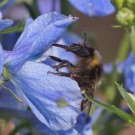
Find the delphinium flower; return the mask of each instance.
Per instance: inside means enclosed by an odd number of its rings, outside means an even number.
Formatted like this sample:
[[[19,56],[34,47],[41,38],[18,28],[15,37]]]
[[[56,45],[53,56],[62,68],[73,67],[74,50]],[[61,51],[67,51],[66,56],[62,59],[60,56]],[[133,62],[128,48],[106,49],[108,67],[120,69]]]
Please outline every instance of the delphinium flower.
[[[13,23],[13,21],[9,19],[2,19],[2,13],[0,11],[0,30],[2,30],[12,25]]]
[[[64,135],[93,135],[93,132],[91,127],[92,123],[92,121],[91,117],[87,115],[87,114],[83,112],[84,113],[82,113],[78,116],[77,121],[74,127],[71,129],[65,132],[62,131],[57,134]]]
[[[2,108],[1,111],[2,117],[4,114],[8,117],[6,118],[10,118],[11,115],[12,117],[15,121],[17,121],[15,120],[19,121],[14,124],[17,125],[17,123],[19,123],[23,118],[23,121],[27,123],[28,125],[29,123],[30,130],[27,130],[27,133],[31,132],[34,135],[93,135],[93,132],[91,127],[92,123],[92,120],[90,116],[89,116],[85,113],[84,112],[79,114],[78,119],[77,117],[77,121],[75,125],[75,126],[70,129],[66,131],[61,131],[55,132],[49,128],[40,121],[35,116],[32,112],[23,110],[19,110],[10,108]],[[9,117],[8,112],[10,112],[10,116]],[[23,130],[22,128],[21,131]]]
[[[20,32],[18,32],[14,33],[2,34],[0,37],[0,41],[4,50],[8,50],[8,51],[13,49],[14,46],[16,42],[20,35]]]
[[[127,89],[128,90],[132,92],[134,95],[135,93],[135,64],[134,57],[132,52],[130,52],[129,55],[125,61],[122,61],[116,64],[116,68],[118,73],[122,74],[123,72],[124,76],[124,79],[125,85]],[[106,73],[111,73],[113,70],[113,64],[108,64],[104,66],[105,72]]]
[[[134,94],[135,94],[135,63],[133,53],[131,52],[128,57],[123,63],[123,71],[125,80],[125,84],[126,88]]]
[[[60,0],[37,0],[37,5],[39,10],[41,14],[50,13],[48,12],[55,11],[60,12],[61,3]]]
[[[91,128],[92,122],[91,124],[92,121],[90,116],[88,117],[86,113],[81,113],[78,118],[77,121],[76,126],[75,124],[75,129],[76,129],[79,135],[93,135],[93,132]]]
[[[15,0],[3,0],[5,1],[0,1],[0,7],[1,5],[0,9],[3,15],[5,16],[7,14],[7,10],[15,4]]]
[[[68,52],[65,50],[64,49],[53,46],[51,49],[49,49],[48,53],[51,53],[51,55],[62,59],[65,60],[71,60],[69,61],[75,65],[77,64],[77,59],[76,55],[71,52]],[[64,32],[62,36],[57,42],[57,44],[61,44],[67,46],[71,45],[73,43],[83,43],[83,41],[79,36],[72,32],[67,31],[65,32]],[[39,59],[36,61],[44,61],[44,63],[51,65],[55,65],[54,64],[56,65],[57,63],[56,61],[49,59],[51,58],[46,59],[45,58],[46,58],[46,54],[44,55]],[[62,68],[62,69],[59,70],[62,71],[68,71],[64,69],[66,68]],[[43,60],[45,59],[45,61]]]
[[[68,0],[73,6],[83,13],[89,16],[106,16],[112,14],[115,10],[115,9],[111,3],[110,0]]]
[[[77,19],[73,17],[67,17],[63,15],[54,12],[44,15],[40,16],[34,21],[26,25],[24,30],[17,42],[13,50],[14,51],[4,51],[4,55],[5,61],[2,76],[5,78],[10,80],[23,95],[31,109],[38,119],[48,127],[54,132],[63,130],[64,131],[69,129],[73,127],[80,112],[80,106],[82,99],[80,89],[77,83],[73,80],[69,78],[65,77],[61,77],[49,74],[46,73],[49,71],[56,71],[47,65],[40,63],[30,61],[32,57],[43,53],[48,50],[51,46],[51,44],[55,42],[61,35],[67,27],[69,25]]]

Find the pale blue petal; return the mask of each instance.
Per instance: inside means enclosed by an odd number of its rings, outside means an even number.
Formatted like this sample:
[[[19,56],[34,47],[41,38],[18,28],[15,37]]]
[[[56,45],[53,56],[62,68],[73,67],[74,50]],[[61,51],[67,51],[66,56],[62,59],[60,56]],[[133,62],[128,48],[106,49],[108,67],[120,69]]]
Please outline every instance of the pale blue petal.
[[[0,45],[0,76],[1,76],[3,68],[4,62],[3,50],[1,44]]]
[[[103,65],[104,72],[108,74],[112,72],[113,70],[113,64],[109,63]]]
[[[73,6],[83,13],[89,16],[106,16],[113,13],[115,10],[113,6],[110,1],[111,0],[68,0]]]
[[[36,131],[38,133],[41,135],[60,135],[62,134],[57,134],[57,133],[53,131],[44,124],[39,121],[35,116],[32,120],[32,123],[33,127]],[[34,131],[34,133],[35,133],[35,132]]]
[[[3,49],[4,50],[9,50],[7,51],[12,50],[13,50],[14,46],[20,35],[20,34],[21,33],[18,32],[14,33],[2,34],[0,38]]]
[[[13,21],[9,19],[4,19],[6,20],[0,20],[0,30],[2,30],[12,25],[13,23]]]
[[[134,56],[132,52],[130,52],[128,58],[123,62],[122,62],[118,65],[122,70],[120,71],[123,71],[124,75],[126,89],[127,89],[133,93],[134,95],[135,93],[135,65]]]
[[[37,5],[40,12],[42,14],[48,13],[52,11],[56,11],[60,13],[61,7],[61,1],[59,0],[55,0],[55,3],[54,0],[37,0]]]
[[[74,127],[67,131],[62,131],[57,134],[59,135],[93,135],[93,132],[91,127],[92,123],[91,117],[87,115],[87,114],[83,112],[82,114],[81,112],[77,119],[77,121]]]
[[[78,132],[78,135],[93,135],[93,132],[91,127],[92,123],[91,124],[92,121],[90,116],[89,115],[88,117],[86,113],[81,113],[78,118],[77,121],[76,126],[75,124],[75,128]],[[87,121],[86,118],[86,116],[87,117]],[[86,121],[84,121],[85,119]]]
[[[131,65],[129,65],[127,66],[124,71],[125,83],[126,89],[127,89],[133,93],[135,96],[135,63]]]
[[[6,65],[11,72],[15,72],[17,70],[30,58],[38,54],[38,53],[42,53],[48,50],[55,41],[58,40],[67,27],[69,25],[77,19],[78,18],[64,16],[64,15],[55,12],[47,14],[43,15],[42,15],[39,17],[32,23],[26,28],[20,37],[13,51],[8,56],[6,60]]]
[[[73,128],[67,131],[62,131],[58,132],[58,135],[79,135],[81,134],[77,134],[79,133]]]
[[[1,36],[1,42],[3,46],[3,49],[6,50],[13,50],[14,47],[16,42],[17,42],[18,39],[21,34],[20,32],[15,32],[17,33],[13,33],[3,34]],[[25,28],[23,29],[26,29],[28,25],[32,23],[33,21],[31,18],[27,17],[25,25]]]
[[[70,60],[71,63],[76,64],[77,64],[77,59],[76,55],[73,54],[73,53],[65,51],[64,49],[57,47],[52,47],[52,54],[51,55],[58,57],[65,60]],[[80,37],[75,34],[71,32],[65,32],[63,35],[63,36],[62,40],[60,40],[56,43],[61,44],[68,46],[74,43],[81,43],[79,44],[83,43],[83,41]]]
[[[67,77],[61,77],[56,75],[48,74],[46,73],[49,71],[54,71],[52,68],[44,64],[32,62],[26,62],[22,68],[15,74],[10,78],[17,87],[21,90],[24,95],[27,102],[38,119],[52,129],[57,131],[60,130],[67,130],[74,126],[77,117],[80,112],[80,107],[82,99],[80,88],[79,88],[77,83],[73,80]],[[60,106],[60,101],[64,101],[64,107]]]
[[[57,47],[51,47],[47,52],[46,54],[39,59],[37,60],[40,61],[45,60],[44,63],[52,66],[57,64],[57,62],[53,60],[52,61],[49,57],[47,60],[47,56],[51,55],[54,56],[55,56],[62,59],[67,60],[74,64],[75,65],[76,65],[78,60],[77,61],[77,56],[71,52],[68,52],[64,49]],[[71,32],[67,32],[67,30],[63,35],[61,39],[57,41],[57,44],[61,44],[67,46],[71,45],[73,43],[83,43],[83,41],[80,37],[75,34]],[[65,68],[59,70],[62,71],[64,72],[68,70]]]
[[[93,112],[91,124],[94,125],[102,114],[103,112],[103,108],[96,108],[94,112]]]
[[[62,59],[69,60],[70,58],[70,62],[74,64],[76,64],[77,61],[76,56],[76,55],[70,52],[68,52],[61,48],[57,47],[53,47],[55,46],[52,47],[46,52],[42,55],[41,54],[39,58],[38,56],[38,59],[34,57],[33,57],[32,61],[35,60],[38,62],[44,61],[46,63],[50,65],[51,64],[55,64],[57,63],[47,57],[50,55],[55,56],[60,58]],[[72,44],[73,43],[83,43],[83,40],[77,35],[71,32],[67,31],[65,32],[64,32],[62,36],[56,43],[58,44],[67,45],[67,46]]]
[[[26,28],[32,23],[33,23],[34,20],[32,18],[28,17],[26,19],[24,30],[24,32]]]

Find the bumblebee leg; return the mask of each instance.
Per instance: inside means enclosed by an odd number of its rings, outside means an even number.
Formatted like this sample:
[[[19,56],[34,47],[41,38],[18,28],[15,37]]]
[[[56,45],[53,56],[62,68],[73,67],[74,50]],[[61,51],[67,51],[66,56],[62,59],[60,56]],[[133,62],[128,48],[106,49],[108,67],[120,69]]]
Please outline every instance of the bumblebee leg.
[[[74,52],[81,49],[82,47],[82,45],[74,43],[71,45],[67,46],[59,44],[53,44],[53,46],[59,47],[65,49],[65,50],[70,52]]]
[[[48,71],[47,74],[54,74],[55,75],[68,77],[72,78],[76,80],[75,78],[79,78],[81,77],[76,74],[63,72],[54,72]]]
[[[71,77],[71,73],[61,72],[57,72],[57,73],[49,71],[48,72],[47,74],[52,74],[60,76]]]
[[[59,47],[64,49],[67,50],[68,48],[69,47],[64,45],[58,44],[53,44],[53,46]]]
[[[85,93],[92,98],[94,98],[95,87],[93,86],[84,86],[82,87],[81,85],[81,91],[84,98],[82,101],[81,106],[81,110],[87,112],[87,114],[89,114],[92,104],[92,102],[88,101],[85,96],[84,93]]]
[[[64,49],[69,52],[71,52],[78,56],[83,58],[87,58],[91,56],[91,54],[89,50],[90,50],[86,44],[82,45],[74,43],[72,45],[68,46],[57,44],[53,44],[53,46],[59,47]],[[91,50],[92,53],[94,51],[92,47]]]
[[[49,59],[50,57],[53,61],[54,60],[58,62],[62,62],[63,60],[57,57],[53,56],[49,56]]]
[[[49,56],[50,58],[56,61],[60,62],[61,63],[52,67],[54,68],[58,71],[60,69],[64,67],[75,67],[73,64],[66,60],[63,60],[54,56]]]

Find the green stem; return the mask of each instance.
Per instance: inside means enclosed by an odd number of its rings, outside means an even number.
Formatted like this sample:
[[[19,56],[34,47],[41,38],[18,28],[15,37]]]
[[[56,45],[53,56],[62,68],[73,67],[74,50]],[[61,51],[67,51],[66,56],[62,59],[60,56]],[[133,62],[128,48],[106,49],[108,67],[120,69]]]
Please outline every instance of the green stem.
[[[132,27],[127,31],[129,31],[129,35],[131,44],[131,46],[133,53],[135,59],[135,30],[134,26],[130,26]]]
[[[126,30],[123,38],[120,44],[119,51],[118,49],[117,57],[115,61],[117,63],[122,61],[125,60],[126,56],[127,57],[130,47],[130,43],[127,31]]]

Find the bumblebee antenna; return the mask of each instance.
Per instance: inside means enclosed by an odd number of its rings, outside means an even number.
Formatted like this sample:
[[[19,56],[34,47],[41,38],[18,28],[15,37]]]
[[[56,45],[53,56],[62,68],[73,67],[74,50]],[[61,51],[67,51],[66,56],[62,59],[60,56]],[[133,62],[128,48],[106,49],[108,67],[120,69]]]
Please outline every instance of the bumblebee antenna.
[[[83,45],[86,46],[88,45],[86,43],[87,39],[86,30],[85,29],[86,27],[83,23],[83,27],[84,39]]]

